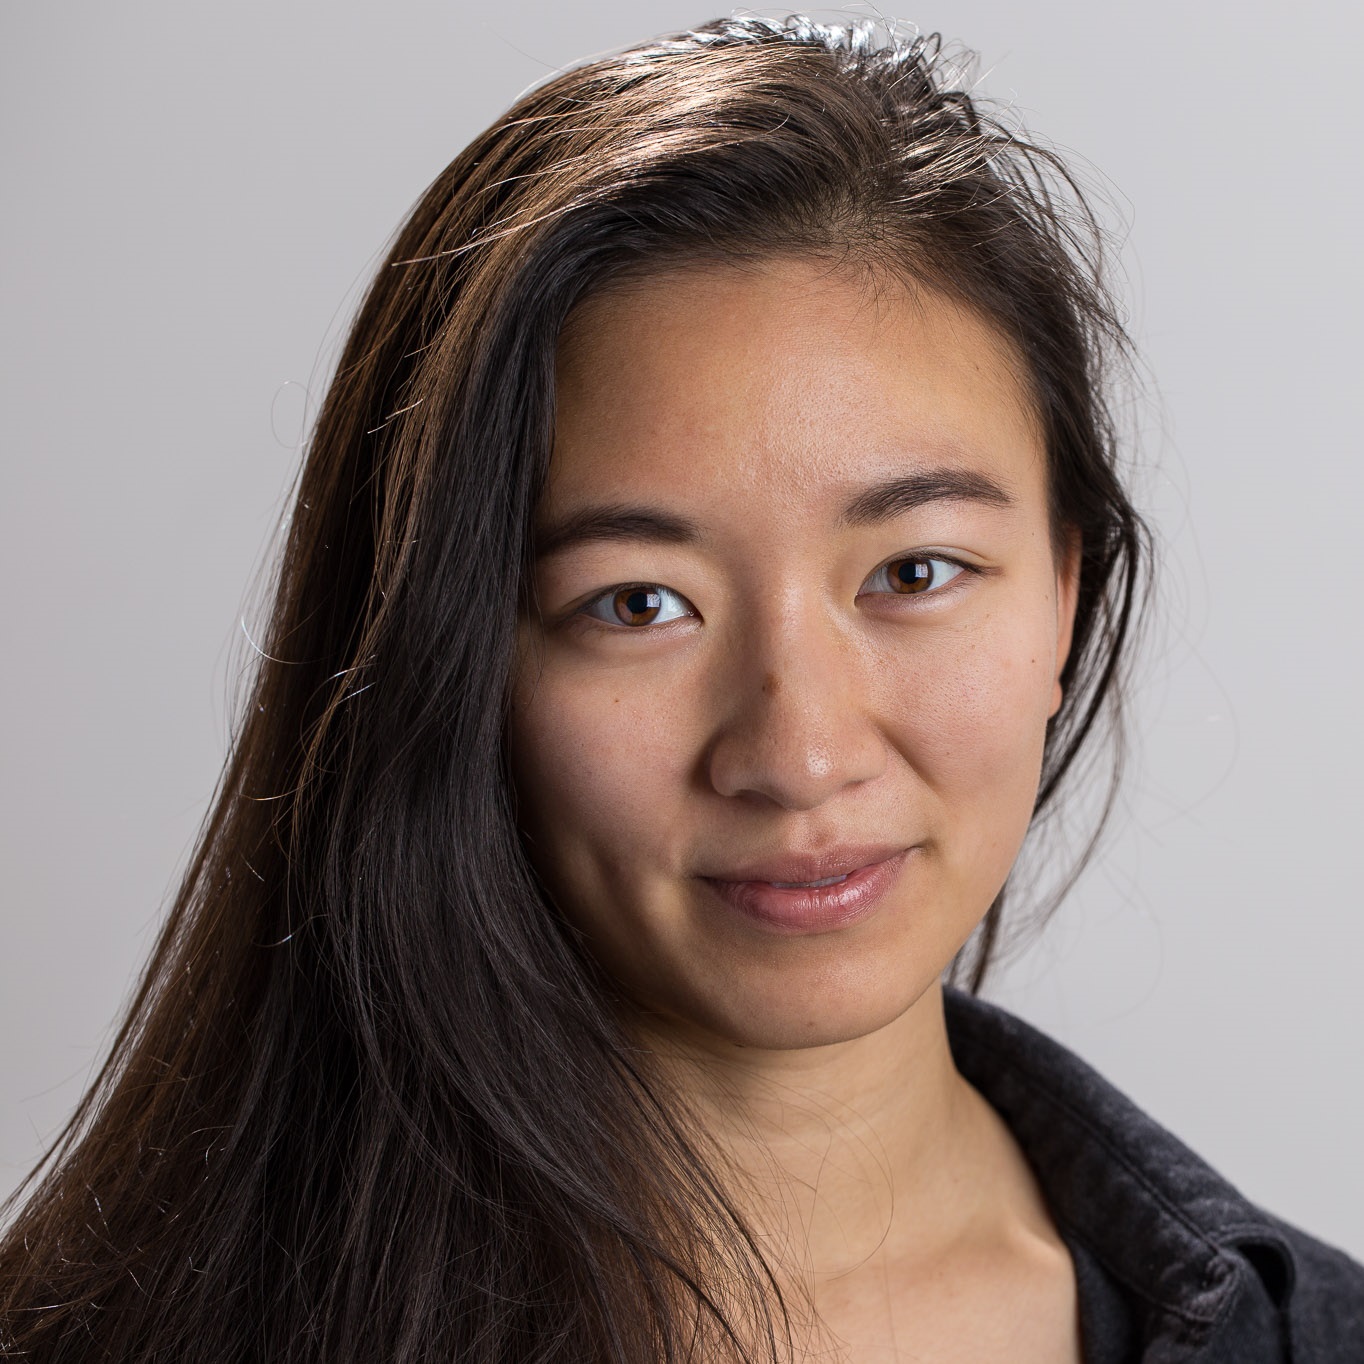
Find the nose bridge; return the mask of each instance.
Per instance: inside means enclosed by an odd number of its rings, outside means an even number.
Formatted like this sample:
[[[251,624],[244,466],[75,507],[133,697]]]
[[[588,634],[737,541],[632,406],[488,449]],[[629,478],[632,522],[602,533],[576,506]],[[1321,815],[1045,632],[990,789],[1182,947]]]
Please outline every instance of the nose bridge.
[[[736,628],[717,710],[717,722],[708,753],[708,776],[713,789],[724,795],[759,794],[787,808],[811,809],[847,786],[874,778],[884,769],[884,743],[866,707],[865,682],[857,657],[833,614],[811,593],[788,592]]]

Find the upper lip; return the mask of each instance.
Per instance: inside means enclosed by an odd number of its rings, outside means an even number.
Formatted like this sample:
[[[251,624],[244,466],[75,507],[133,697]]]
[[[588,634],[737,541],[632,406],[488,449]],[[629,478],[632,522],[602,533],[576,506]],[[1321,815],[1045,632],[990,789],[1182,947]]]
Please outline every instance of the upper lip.
[[[720,871],[703,873],[705,879],[732,882],[754,882],[805,883],[849,874],[864,867],[881,862],[906,850],[906,844],[885,845],[842,845],[814,853],[782,852]]]

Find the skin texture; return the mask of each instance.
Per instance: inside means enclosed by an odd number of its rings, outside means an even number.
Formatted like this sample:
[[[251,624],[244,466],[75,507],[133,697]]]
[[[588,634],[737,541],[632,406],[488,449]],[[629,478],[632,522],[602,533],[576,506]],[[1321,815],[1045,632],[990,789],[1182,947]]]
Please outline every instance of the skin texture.
[[[623,989],[630,1020],[743,1177],[742,1199],[768,1247],[851,1358],[1078,1359],[1071,1266],[1032,1177],[1003,1123],[954,1070],[943,1024],[939,978],[1002,886],[1028,827],[1074,614],[1079,545],[1056,560],[1048,530],[1044,443],[1013,349],[988,323],[942,295],[888,276],[801,258],[659,276],[587,300],[573,316],[560,346],[555,450],[536,526],[546,535],[585,508],[628,505],[687,519],[700,533],[694,544],[620,535],[542,554],[523,619],[508,742],[528,850],[549,893]],[[823,932],[778,933],[731,908],[706,881],[761,859],[867,843],[908,851],[897,877],[867,917]],[[940,499],[869,524],[845,524],[844,507],[873,483],[936,467],[987,476],[1012,503]],[[645,624],[625,624],[612,608],[617,588],[651,584],[659,607]],[[930,559],[930,591],[898,593],[885,568]]]

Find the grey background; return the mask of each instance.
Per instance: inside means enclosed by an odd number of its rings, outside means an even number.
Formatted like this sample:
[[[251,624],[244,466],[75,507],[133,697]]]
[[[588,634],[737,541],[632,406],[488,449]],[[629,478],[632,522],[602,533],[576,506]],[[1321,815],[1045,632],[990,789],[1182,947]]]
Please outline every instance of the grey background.
[[[556,65],[724,12],[685,0],[428,3],[42,4],[0,0],[3,509],[0,1041],[0,1193],[15,1185],[77,1098],[109,1036],[215,785],[256,603],[249,588],[270,553],[307,420],[324,386],[341,329],[387,237],[420,190],[471,135]],[[1086,1056],[1260,1203],[1364,1258],[1364,1024],[1360,769],[1359,375],[1361,354],[1359,6],[1304,0],[1290,9],[1243,3],[923,0],[906,18],[980,50],[982,88],[1105,177],[1111,209],[1132,224],[1121,254],[1134,329],[1157,385],[1139,404],[1139,497],[1163,536],[1158,613],[1135,693],[1138,744],[1110,843],[1047,931],[990,992]]]

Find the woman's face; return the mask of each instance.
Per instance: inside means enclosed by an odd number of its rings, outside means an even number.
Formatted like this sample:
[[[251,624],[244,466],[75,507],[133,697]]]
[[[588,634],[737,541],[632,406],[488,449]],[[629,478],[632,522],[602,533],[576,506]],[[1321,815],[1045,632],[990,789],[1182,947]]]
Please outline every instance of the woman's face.
[[[1026,832],[1037,791],[1047,718],[1056,711],[1075,603],[1077,554],[1058,567],[1049,542],[1044,444],[1011,347],[975,314],[928,290],[803,259],[659,277],[593,298],[579,308],[560,346],[555,446],[537,525],[536,609],[523,615],[509,730],[510,756],[529,853],[551,895],[634,1003],[657,1024],[748,1046],[794,1048],[860,1037],[896,1019],[938,978],[1001,888]]]

